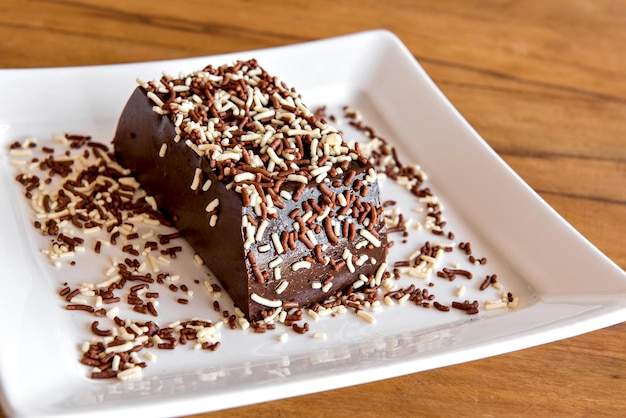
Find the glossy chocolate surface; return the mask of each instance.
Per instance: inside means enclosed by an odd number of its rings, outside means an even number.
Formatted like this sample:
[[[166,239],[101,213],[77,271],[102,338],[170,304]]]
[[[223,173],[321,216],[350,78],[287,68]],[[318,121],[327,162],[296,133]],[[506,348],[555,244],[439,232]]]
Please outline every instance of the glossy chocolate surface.
[[[227,189],[226,184],[218,180],[206,157],[201,157],[183,142],[174,143],[175,129],[171,119],[153,111],[153,104],[140,86],[133,93],[122,113],[114,140],[115,153],[119,163],[130,169],[147,192],[155,198],[161,211],[168,217],[202,258],[240,309],[251,319],[258,319],[269,308],[252,300],[253,293],[270,301],[296,302],[300,308],[325,300],[338,291],[343,291],[362,275],[372,277],[386,257],[386,237],[377,183],[372,181],[361,194],[351,190],[367,176],[371,165],[353,162],[343,175],[337,175],[325,183],[330,190],[336,193],[344,193],[348,190],[358,196],[359,205],[372,203],[377,215],[366,217],[375,222],[368,228],[379,236],[380,245],[364,244],[362,236],[354,232],[365,228],[359,220],[359,210],[349,208],[339,213],[341,208],[338,204],[327,217],[355,224],[351,242],[343,233],[349,229],[339,228],[341,232],[336,245],[330,244],[323,223],[314,219],[317,215],[304,224],[324,250],[308,247],[303,240],[297,239],[298,222],[288,215],[295,209],[300,207],[302,215],[315,202],[324,206],[324,195],[316,182],[308,183],[297,201],[280,198],[285,208],[277,210],[277,217],[269,218],[262,239],[245,248],[246,231],[242,224],[244,215],[260,224],[255,208],[244,206],[241,193]],[[284,230],[291,233],[293,244],[280,254],[270,238],[272,234],[282,235]],[[198,166],[202,171],[204,180],[211,179],[213,185],[206,191],[189,187]],[[219,198],[218,217],[215,226],[210,226],[205,208],[214,198]],[[267,265],[280,256],[280,281],[275,278],[276,268]],[[342,257],[346,249],[352,254],[350,260],[355,269],[351,272]],[[311,268],[292,269],[293,264],[308,259]],[[285,182],[281,190],[294,191],[300,185],[293,182]],[[344,176],[352,169],[356,174],[348,185],[344,186]],[[160,158],[159,153],[164,142],[168,145],[166,155]],[[334,261],[325,265],[318,261],[320,251],[325,259]],[[368,259],[360,266],[355,263],[364,253]],[[265,275],[261,281],[254,271],[255,267]],[[323,286],[329,281],[333,283],[329,286]]]

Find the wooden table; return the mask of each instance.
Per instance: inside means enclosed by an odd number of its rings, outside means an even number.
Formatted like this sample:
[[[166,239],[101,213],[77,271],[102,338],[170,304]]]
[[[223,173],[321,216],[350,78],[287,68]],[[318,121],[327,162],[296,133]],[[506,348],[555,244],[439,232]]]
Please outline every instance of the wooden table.
[[[112,1],[82,0],[14,0],[0,3],[0,67],[37,67],[103,64],[177,58],[278,46],[376,28],[387,28],[398,35],[452,102],[487,141],[540,195],[617,264],[626,269],[626,40],[626,0],[560,0],[506,1],[502,0],[404,1],[265,1],[251,2],[187,0],[179,3],[157,0]],[[369,384],[198,416],[242,417],[310,416],[464,416],[551,415],[566,416],[623,416],[626,412],[626,322],[612,327],[547,345],[473,362]]]

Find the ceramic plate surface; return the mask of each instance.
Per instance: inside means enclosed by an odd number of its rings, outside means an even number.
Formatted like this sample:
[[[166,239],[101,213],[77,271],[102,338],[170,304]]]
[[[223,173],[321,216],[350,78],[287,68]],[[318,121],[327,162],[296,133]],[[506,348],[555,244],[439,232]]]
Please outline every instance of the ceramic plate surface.
[[[192,414],[337,388],[469,361],[558,340],[622,322],[626,319],[626,275],[571,227],[538,196],[482,140],[439,91],[400,41],[388,32],[374,31],[333,39],[266,50],[180,60],[108,66],[0,71],[0,166],[0,259],[4,267],[0,282],[0,316],[3,320],[3,335],[0,345],[0,394],[5,413],[17,416],[106,416],[119,411],[161,416]],[[31,226],[33,216],[14,179],[17,170],[7,151],[9,143],[33,136],[42,142],[65,132],[87,134],[104,143],[111,140],[119,115],[138,78],[150,81],[164,72],[173,74],[255,57],[265,69],[297,88],[310,108],[326,104],[329,113],[340,115],[344,104],[360,110],[364,120],[395,146],[404,162],[419,164],[428,175],[428,183],[445,206],[445,217],[458,242],[471,241],[474,252],[489,259],[486,265],[471,268],[477,278],[496,272],[505,289],[520,298],[518,309],[484,310],[474,317],[457,310],[445,313],[408,304],[386,307],[375,315],[377,322],[370,325],[352,313],[309,321],[312,332],[303,336],[290,331],[288,341],[280,343],[276,338],[288,329],[260,334],[223,328],[220,348],[214,353],[182,346],[173,351],[157,350],[157,360],[145,368],[141,382],[90,381],[88,368],[78,363],[80,343],[90,338],[88,314],[64,310],[65,301],[57,294],[63,283],[95,282],[104,272],[107,261],[88,252],[78,257],[76,267],[53,268],[39,250],[46,244]],[[219,320],[201,286],[197,287],[190,305],[163,302],[158,323],[197,317]],[[478,291],[480,280],[448,282],[434,277],[432,291],[443,304],[456,300],[454,292],[463,283],[468,289],[462,299],[499,299],[499,290]],[[395,199],[405,215],[419,218],[414,197],[388,179],[383,181],[383,199]],[[430,233],[415,230],[403,244],[397,235],[388,261],[403,260],[424,240],[436,241]],[[207,272],[183,256],[178,267],[184,280],[206,280]],[[466,256],[458,250],[444,256],[443,266],[466,262]],[[336,125],[349,137],[358,135],[341,117]],[[403,278],[402,283],[426,286],[420,279]],[[326,340],[310,338],[313,332],[326,333]]]

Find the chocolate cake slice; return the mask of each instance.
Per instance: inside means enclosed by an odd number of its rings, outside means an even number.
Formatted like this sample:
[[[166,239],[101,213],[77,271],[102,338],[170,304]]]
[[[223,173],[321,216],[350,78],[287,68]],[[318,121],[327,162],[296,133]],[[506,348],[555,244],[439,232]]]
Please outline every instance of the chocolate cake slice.
[[[300,96],[277,78],[267,73],[253,60],[217,67],[209,66],[200,71],[174,78],[165,75],[158,80],[140,84],[130,97],[120,118],[114,140],[115,153],[119,162],[133,172],[144,189],[155,198],[160,209],[173,223],[202,258],[240,309],[253,321],[280,309],[308,306],[334,297],[353,287],[377,285],[384,271],[387,252],[387,241],[375,170],[361,154],[357,145],[349,145],[337,131],[303,105]]]

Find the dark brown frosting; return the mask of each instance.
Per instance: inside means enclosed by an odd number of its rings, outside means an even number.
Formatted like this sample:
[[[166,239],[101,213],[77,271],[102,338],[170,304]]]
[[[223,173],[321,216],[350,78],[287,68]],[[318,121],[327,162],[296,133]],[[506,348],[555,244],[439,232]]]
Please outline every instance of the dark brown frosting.
[[[253,293],[270,301],[296,302],[300,308],[322,301],[345,289],[362,275],[371,278],[386,258],[387,242],[377,182],[368,182],[367,193],[361,188],[363,196],[353,190],[355,184],[363,182],[372,165],[356,161],[352,162],[347,170],[324,183],[334,193],[343,193],[348,190],[359,198],[353,201],[353,206],[372,205],[368,222],[377,221],[368,228],[379,236],[380,246],[362,243],[355,247],[356,242],[366,240],[360,234],[355,232],[366,228],[359,220],[362,210],[351,209],[340,217],[338,204],[329,215],[354,224],[351,240],[343,236],[344,227],[336,245],[331,245],[325,232],[324,222],[305,222],[306,227],[312,230],[319,246],[327,246],[324,251],[308,248],[303,241],[296,238],[294,248],[278,254],[270,238],[272,233],[291,232],[294,238],[294,220],[289,215],[296,208],[303,209],[303,202],[315,202],[325,206],[323,195],[317,183],[311,182],[305,187],[298,201],[280,199],[284,205],[275,218],[269,218],[263,239],[244,249],[246,232],[241,219],[246,215],[260,223],[253,207],[244,206],[241,193],[227,189],[226,184],[218,180],[206,157],[201,157],[182,141],[174,142],[175,128],[169,117],[158,114],[153,109],[153,103],[139,86],[132,94],[121,115],[114,140],[115,153],[119,163],[131,170],[145,190],[155,198],[160,209],[172,222],[206,263],[239,308],[251,319],[257,319],[270,308],[252,300]],[[202,170],[203,180],[212,179],[212,186],[206,191],[189,187],[197,167]],[[217,223],[211,227],[205,208],[215,197],[219,199]],[[267,265],[278,256],[282,258],[280,280],[275,279],[273,269]],[[331,289],[312,288],[312,283],[327,280],[333,275]],[[293,271],[291,265],[304,259],[311,261],[310,267]],[[347,248],[355,271],[350,272],[342,257]],[[285,182],[281,189],[293,191],[300,185],[294,182]],[[348,185],[344,187],[344,178],[351,169],[356,174]],[[324,265],[318,261],[320,253],[336,262]],[[276,291],[282,281],[287,281],[289,285],[279,295]],[[254,272],[254,266],[266,275],[261,281]],[[167,146],[166,156],[160,158],[159,153],[163,143]],[[354,263],[364,254],[368,259],[360,266]],[[268,244],[271,250],[261,253],[258,248]]]

